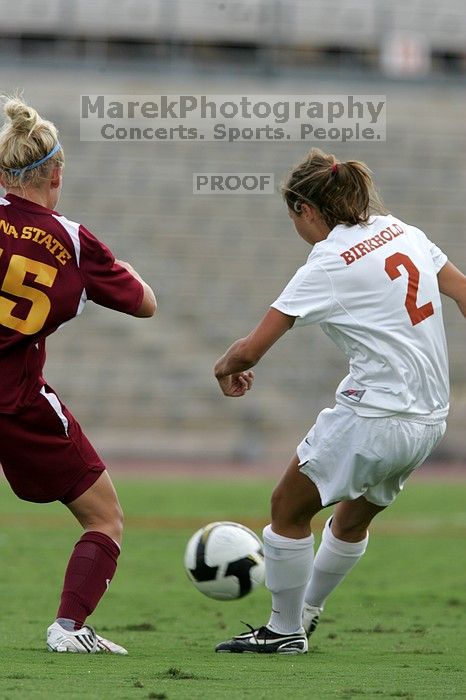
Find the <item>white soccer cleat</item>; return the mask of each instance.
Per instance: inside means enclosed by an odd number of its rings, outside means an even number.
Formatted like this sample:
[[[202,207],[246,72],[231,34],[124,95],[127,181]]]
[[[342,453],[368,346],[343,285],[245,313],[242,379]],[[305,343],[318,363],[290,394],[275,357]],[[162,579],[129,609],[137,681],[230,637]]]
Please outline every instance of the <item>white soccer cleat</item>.
[[[79,630],[72,631],[66,630],[56,621],[47,629],[47,647],[48,651],[62,653],[110,653],[124,655],[128,654],[126,649],[96,634],[94,629],[90,626],[86,625]]]
[[[320,615],[322,611],[322,608],[310,605],[305,603],[303,608],[302,621],[302,625],[306,633],[308,639],[312,634],[315,630],[318,624]]]

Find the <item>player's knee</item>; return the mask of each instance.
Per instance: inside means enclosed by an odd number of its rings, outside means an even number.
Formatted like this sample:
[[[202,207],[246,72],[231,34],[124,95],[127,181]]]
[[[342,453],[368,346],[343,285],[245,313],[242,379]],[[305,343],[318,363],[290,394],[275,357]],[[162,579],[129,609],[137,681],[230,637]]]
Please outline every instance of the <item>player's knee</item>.
[[[124,515],[120,505],[117,503],[115,508],[112,520],[112,527],[114,532],[114,536],[112,538],[120,544],[122,539],[124,527]]]
[[[117,502],[98,517],[94,518],[90,528],[103,532],[120,545],[123,537],[124,521],[123,512],[118,502]]]
[[[300,504],[296,504],[289,496],[284,488],[279,484],[272,493],[271,502],[271,517],[272,527],[275,532],[291,536],[295,529],[308,528],[310,519],[307,509],[303,509]]]
[[[280,485],[275,487],[272,493],[271,500],[271,512],[272,520],[280,519],[287,515],[286,510],[284,506],[284,495],[283,490]]]

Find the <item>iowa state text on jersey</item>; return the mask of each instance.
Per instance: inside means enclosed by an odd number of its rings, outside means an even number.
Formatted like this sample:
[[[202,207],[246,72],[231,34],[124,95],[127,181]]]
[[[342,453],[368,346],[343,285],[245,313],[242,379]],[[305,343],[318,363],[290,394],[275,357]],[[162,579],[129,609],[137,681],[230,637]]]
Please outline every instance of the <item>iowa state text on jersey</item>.
[[[3,219],[0,219],[0,232],[18,239],[30,240],[35,243],[42,245],[64,266],[70,258],[71,260],[71,255],[67,249],[54,237],[44,230],[31,226],[24,226],[19,233],[14,225]]]

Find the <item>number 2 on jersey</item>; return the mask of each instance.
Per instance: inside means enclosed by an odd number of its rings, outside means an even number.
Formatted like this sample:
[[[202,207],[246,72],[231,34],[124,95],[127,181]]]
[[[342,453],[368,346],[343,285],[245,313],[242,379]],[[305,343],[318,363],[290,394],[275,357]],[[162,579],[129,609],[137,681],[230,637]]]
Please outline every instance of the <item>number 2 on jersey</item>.
[[[51,307],[51,302],[45,293],[24,283],[27,273],[33,274],[35,283],[51,288],[57,273],[57,269],[44,263],[14,253],[11,258],[1,287],[1,291],[21,299],[25,299],[31,301],[31,306],[26,318],[22,319],[12,314],[17,303],[0,294],[0,324],[6,327],[26,335],[32,335],[40,331],[45,323]],[[0,257],[4,250],[0,249]]]
[[[392,281],[401,276],[400,267],[404,267],[408,274],[408,287],[405,301],[405,305],[413,326],[421,322],[434,314],[434,309],[431,301],[419,307],[417,305],[417,295],[418,291],[420,274],[418,269],[413,262],[410,257],[402,253],[398,252],[388,257],[385,261],[385,271]]]

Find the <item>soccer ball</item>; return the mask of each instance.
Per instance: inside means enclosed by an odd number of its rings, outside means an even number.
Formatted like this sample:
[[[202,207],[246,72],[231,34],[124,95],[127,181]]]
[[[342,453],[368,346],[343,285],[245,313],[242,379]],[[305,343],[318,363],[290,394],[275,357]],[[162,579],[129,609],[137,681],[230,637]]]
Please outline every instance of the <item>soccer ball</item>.
[[[213,522],[200,529],[192,536],[187,545],[184,560],[185,568],[189,578],[197,589],[208,597],[220,600],[234,600],[244,596],[263,583],[265,574],[262,544],[258,536],[248,528],[240,524],[232,522]]]

